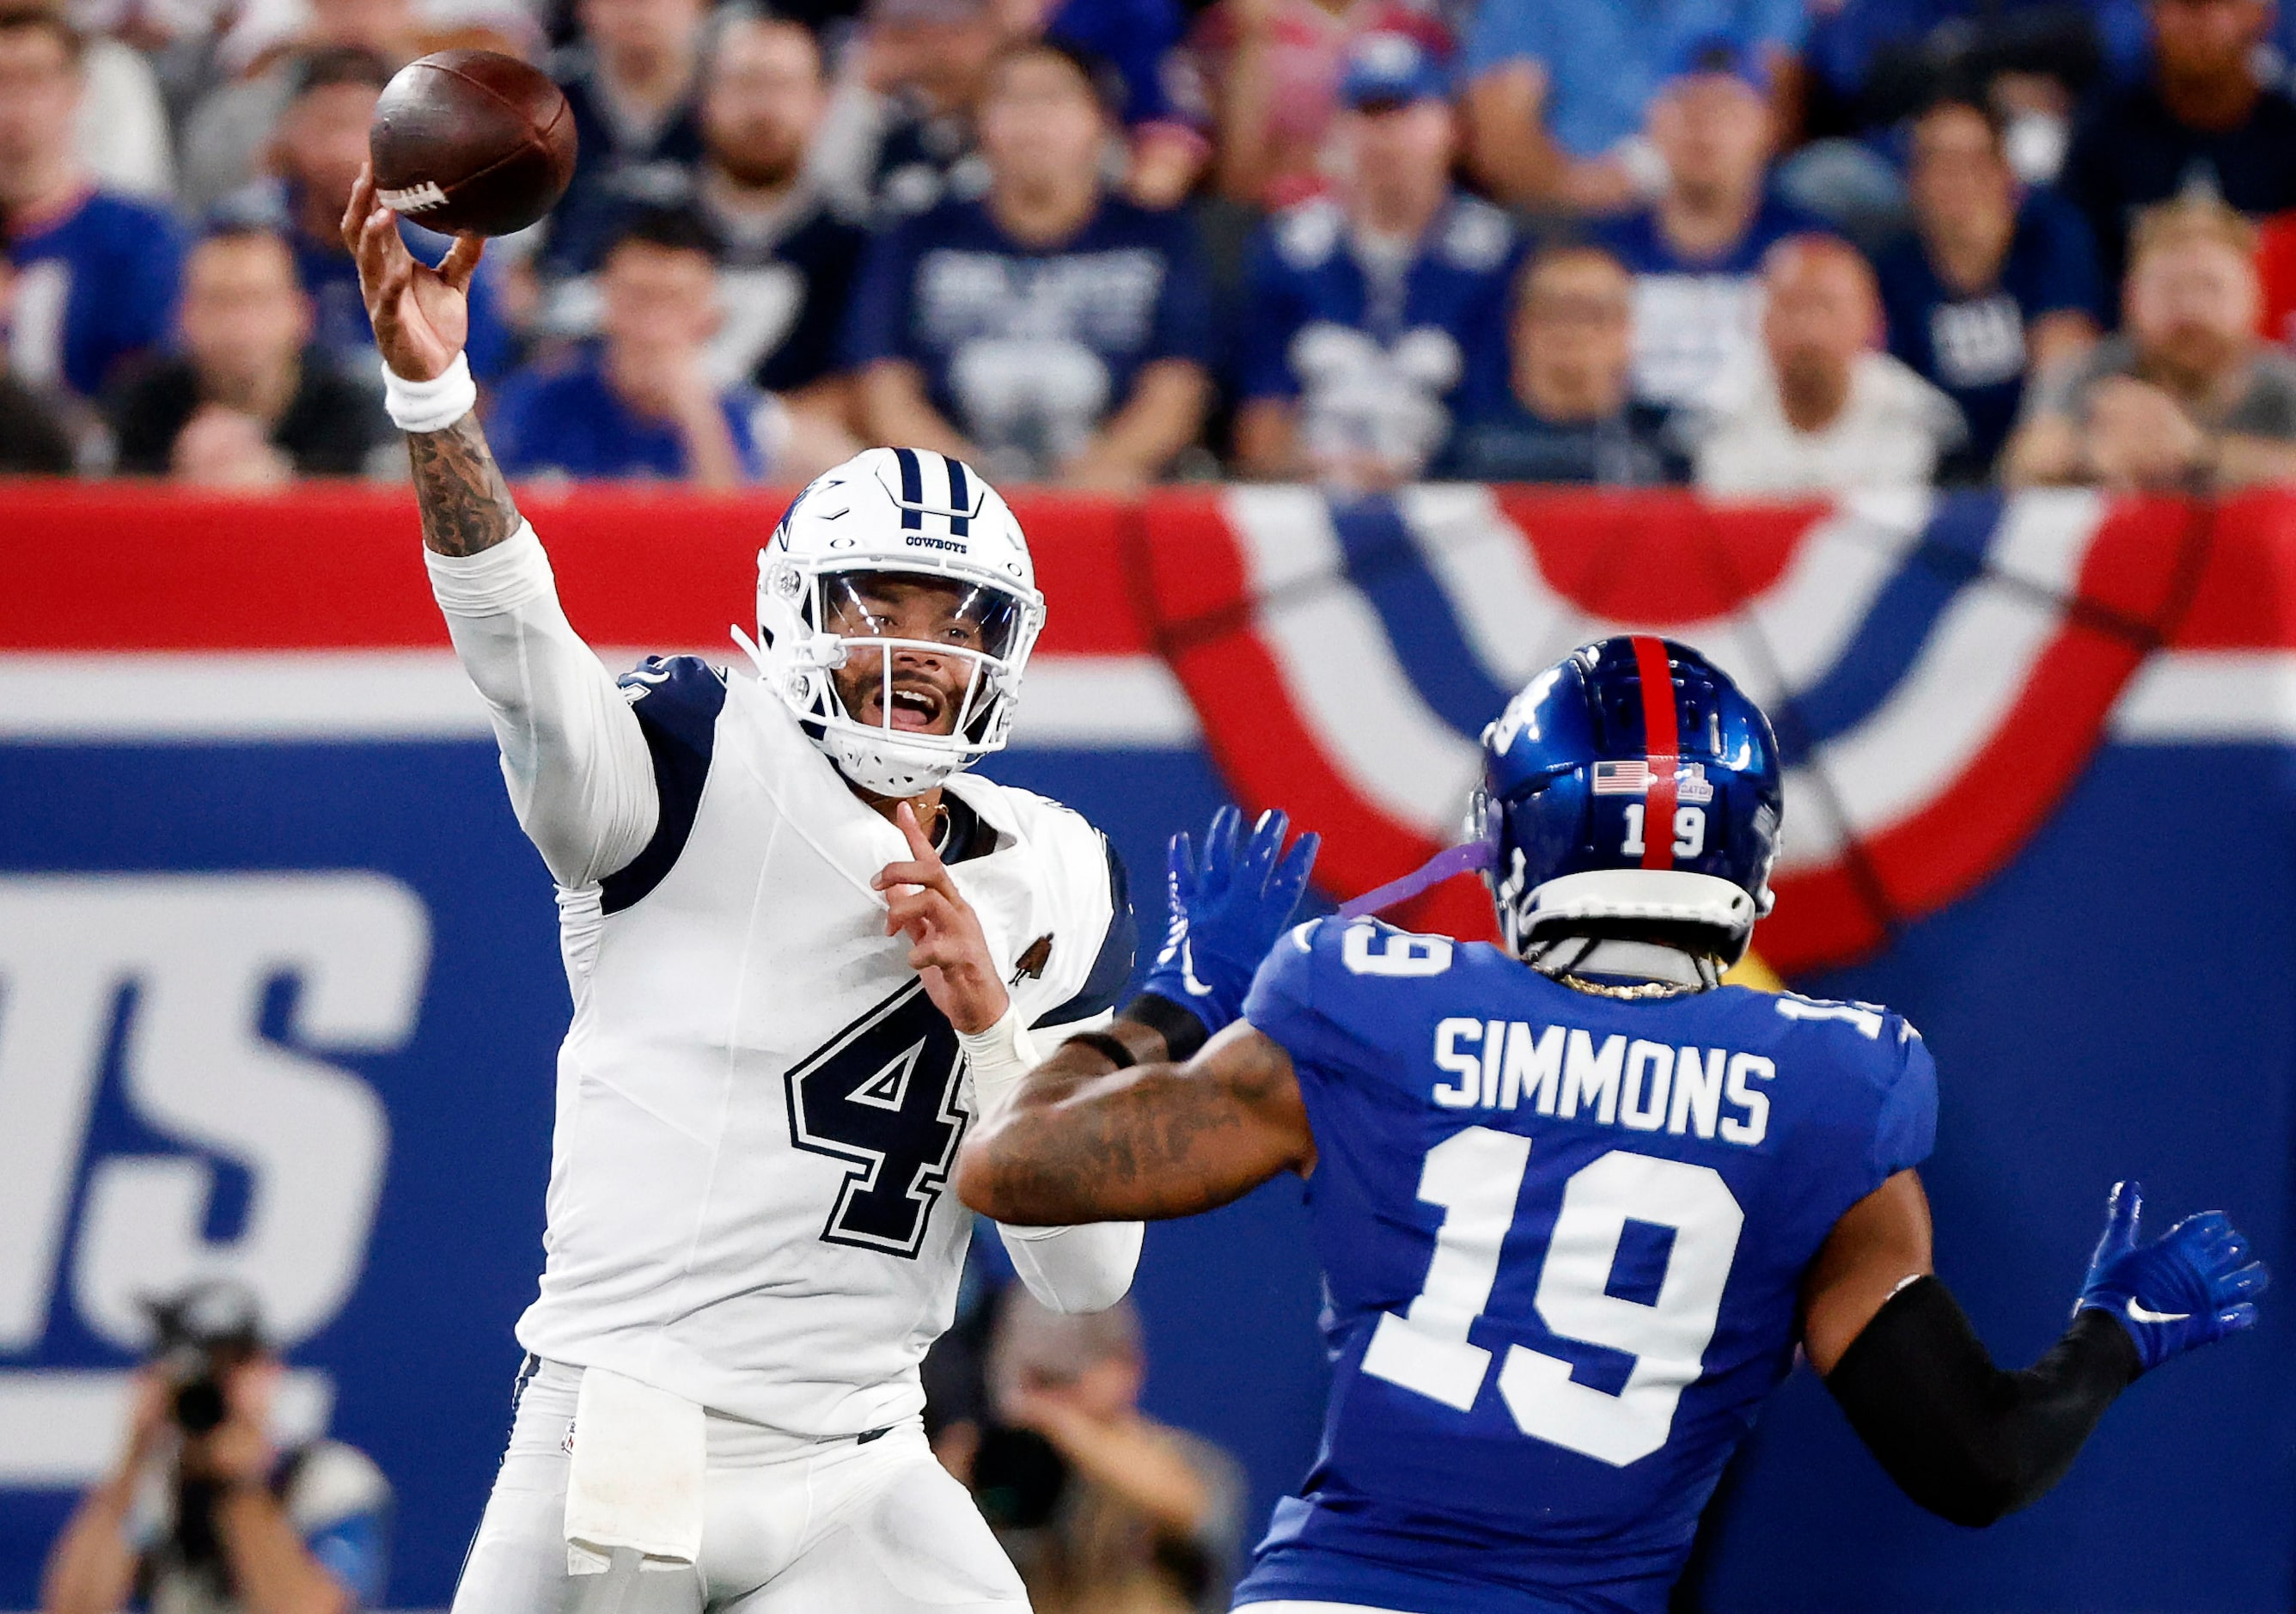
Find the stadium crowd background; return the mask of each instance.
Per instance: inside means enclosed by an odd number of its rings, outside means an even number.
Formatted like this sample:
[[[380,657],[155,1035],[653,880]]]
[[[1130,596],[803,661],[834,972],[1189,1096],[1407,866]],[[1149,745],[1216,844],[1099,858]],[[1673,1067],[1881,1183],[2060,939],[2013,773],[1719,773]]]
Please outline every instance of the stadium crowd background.
[[[1941,482],[2196,488],[2296,478],[2296,111],[2288,86],[2296,22],[2263,0],[795,0],[776,12],[696,0],[5,0],[0,6],[0,469],[253,487],[305,476],[401,476],[349,258],[335,236],[377,91],[399,64],[443,45],[480,43],[546,62],[570,98],[582,147],[572,190],[543,225],[492,244],[477,288],[470,348],[496,449],[513,476],[792,483],[873,441],[940,447],[1004,481],[1124,491],[1160,479],[1300,479],[1361,489],[1440,477],[1783,493]]]

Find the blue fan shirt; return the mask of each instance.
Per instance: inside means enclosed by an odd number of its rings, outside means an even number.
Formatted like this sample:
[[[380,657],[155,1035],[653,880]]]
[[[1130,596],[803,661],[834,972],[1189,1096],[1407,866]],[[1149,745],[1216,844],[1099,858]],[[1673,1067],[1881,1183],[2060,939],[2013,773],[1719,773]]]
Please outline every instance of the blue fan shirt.
[[[1007,233],[981,201],[951,201],[898,226],[873,243],[848,315],[845,358],[852,368],[897,359],[916,365],[933,407],[980,447],[993,480],[1040,480],[1085,445],[1127,400],[1142,368],[1160,360],[1186,360],[1210,368],[1214,356],[1209,284],[1187,217],[1108,196],[1072,237],[1051,248],[1026,245]]]
[[[1597,227],[1596,237],[1633,274],[1633,385],[1637,397],[1669,407],[1696,403],[1724,376],[1751,362],[1758,349],[1761,302],[1761,259],[1780,241],[1802,233],[1831,233],[1832,226],[1773,194],[1766,195],[1742,235],[1723,252],[1696,260],[1679,252],[1663,233],[1654,209],[1625,215]]]
[[[1168,84],[1172,54],[1185,31],[1187,14],[1177,0],[1060,0],[1051,10],[1044,29],[1048,37],[1086,49],[1111,68],[1124,88],[1123,119],[1129,126],[1177,118]]]
[[[566,192],[540,227],[545,234],[537,265],[548,278],[595,269],[620,224],[633,207],[676,204],[707,155],[697,111],[691,101],[680,102],[658,120],[642,126],[618,112],[591,48],[578,45],[556,56],[551,65],[573,118],[577,142],[575,168]]]
[[[2035,322],[2054,313],[2086,314],[2103,328],[2112,322],[2087,221],[2062,198],[2046,190],[2027,196],[2020,208],[2007,253],[1993,286],[1968,294],[1945,285],[1917,237],[1905,240],[1876,260],[1891,353],[1952,397],[1969,425],[1971,469],[1980,475],[1990,465],[2017,420],[2028,365],[2028,333]]]
[[[100,395],[135,361],[163,348],[170,335],[184,257],[184,233],[169,214],[150,203],[96,190],[51,221],[28,221],[5,244],[14,271],[10,341],[13,367],[20,379],[37,383],[60,382],[85,398]]]
[[[1425,1614],[1517,1614],[1564,1610],[1661,1614],[1721,1470],[1793,1361],[1802,1274],[1844,1210],[1931,1150],[1937,1107],[1933,1064],[1910,1025],[1880,1008],[1728,987],[1671,999],[1622,1000],[1586,995],[1541,976],[1494,946],[1328,919],[1298,928],[1263,964],[1243,1012],[1292,1057],[1318,1150],[1308,1198],[1328,1298],[1325,1326],[1335,1370],[1320,1454],[1298,1495],[1280,1503],[1237,1602],[1318,1601]]]
[[[1455,194],[1407,258],[1382,264],[1353,240],[1344,211],[1328,198],[1308,201],[1277,214],[1259,233],[1248,259],[1246,304],[1239,342],[1237,390],[1242,399],[1297,399],[1302,440],[1312,452],[1367,452],[1420,470],[1445,449],[1457,416],[1500,409],[1508,395],[1508,310],[1512,282],[1522,254],[1521,237],[1504,213],[1480,200]]]
[[[1652,0],[1625,6],[1610,0],[1487,0],[1474,11],[1464,49],[1464,77],[1474,79],[1522,60],[1536,63],[1545,71],[1546,131],[1565,151],[1582,159],[1601,155],[1644,130],[1650,104],[1691,46],[1719,34],[1749,49],[1794,54],[1805,41],[1812,10],[1797,0]]]
[[[560,365],[522,370],[504,381],[488,422],[488,440],[505,474],[513,478],[554,475],[577,479],[683,479],[691,474],[683,439],[671,423],[636,414],[609,385],[600,351],[590,347]],[[728,391],[720,403],[747,480],[761,479],[766,467],[750,422],[755,398],[744,389]]]

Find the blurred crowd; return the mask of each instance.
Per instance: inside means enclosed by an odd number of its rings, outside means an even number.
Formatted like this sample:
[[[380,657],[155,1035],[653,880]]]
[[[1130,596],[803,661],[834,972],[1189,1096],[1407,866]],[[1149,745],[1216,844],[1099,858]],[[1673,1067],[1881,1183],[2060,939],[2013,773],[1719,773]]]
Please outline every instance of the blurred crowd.
[[[964,456],[999,480],[1125,491],[1163,479],[1284,479],[1366,490],[1430,479],[1695,487],[1745,494],[1988,483],[2197,488],[2296,478],[2296,18],[2247,0],[0,0],[0,470],[258,487],[301,477],[404,475],[340,222],[380,89],[405,61],[446,45],[485,45],[544,63],[567,93],[581,143],[571,189],[542,225],[490,243],[474,288],[470,354],[496,452],[513,477],[795,483],[869,443],[914,443]],[[410,244],[435,258],[447,243],[408,225]]]
[[[925,1428],[939,1460],[969,1488],[1021,1576],[1036,1614],[1221,1614],[1243,1558],[1248,1495],[1243,1471],[1231,1454],[1205,1438],[1157,1421],[1140,1407],[1148,1369],[1140,1317],[1130,1299],[1095,1315],[1056,1314],[1035,1300],[986,1239],[975,1241],[954,1323],[924,1360]]]

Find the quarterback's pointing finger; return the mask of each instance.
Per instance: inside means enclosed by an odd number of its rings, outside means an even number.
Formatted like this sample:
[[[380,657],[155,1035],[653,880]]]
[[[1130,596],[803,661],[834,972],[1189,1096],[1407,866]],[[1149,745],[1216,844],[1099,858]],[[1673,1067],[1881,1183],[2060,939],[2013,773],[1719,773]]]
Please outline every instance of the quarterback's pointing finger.
[[[906,934],[912,944],[909,963],[918,972],[932,1002],[961,1033],[980,1033],[995,1025],[1009,1008],[1010,999],[977,917],[922,832],[912,809],[905,802],[897,810],[895,821],[917,855],[912,862],[889,864],[872,883],[887,896],[887,934]]]
[[[939,856],[931,840],[924,833],[912,801],[902,801],[897,806],[894,823],[902,833],[916,861],[939,864]]]
[[[882,891],[899,886],[916,886],[938,892],[955,905],[964,903],[941,858],[922,830],[910,803],[903,802],[897,808],[894,821],[908,842],[913,855],[911,860],[890,863],[873,880],[873,889]]]

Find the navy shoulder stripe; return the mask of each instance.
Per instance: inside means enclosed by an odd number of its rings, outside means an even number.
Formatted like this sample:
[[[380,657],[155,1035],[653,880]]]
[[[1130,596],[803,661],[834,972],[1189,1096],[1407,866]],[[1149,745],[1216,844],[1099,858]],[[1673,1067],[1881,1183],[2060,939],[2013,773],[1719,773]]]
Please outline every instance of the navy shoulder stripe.
[[[697,657],[652,658],[618,680],[637,717],[650,752],[660,805],[658,823],[652,839],[631,863],[602,881],[602,910],[610,914],[627,909],[656,888],[674,866],[691,832],[712,758],[716,725],[727,694],[724,675]]]
[[[1101,837],[1108,864],[1112,915],[1086,982],[1075,996],[1040,1017],[1033,1025],[1038,1028],[1068,1024],[1114,1009],[1133,972],[1137,938],[1136,924],[1129,897],[1126,868],[1114,846]]]

